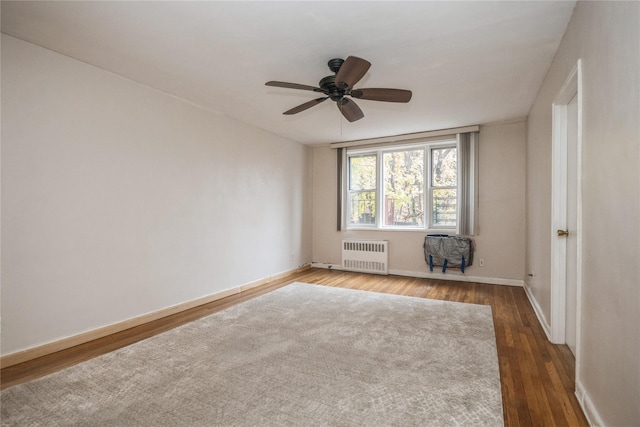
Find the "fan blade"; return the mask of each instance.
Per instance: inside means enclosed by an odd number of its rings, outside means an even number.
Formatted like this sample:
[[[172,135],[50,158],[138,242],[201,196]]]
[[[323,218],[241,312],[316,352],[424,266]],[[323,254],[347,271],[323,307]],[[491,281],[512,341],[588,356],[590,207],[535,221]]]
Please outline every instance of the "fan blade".
[[[350,95],[355,98],[360,99],[379,101],[404,103],[409,102],[412,96],[412,92],[408,90],[379,88],[367,88],[350,91]]]
[[[291,109],[283,113],[285,115],[292,115],[301,112],[314,106],[328,99],[328,97],[322,97],[324,98],[319,98],[309,101]]]
[[[341,66],[336,76],[336,86],[343,89],[353,87],[367,72],[371,65],[368,61],[354,56],[349,56]]]
[[[347,98],[343,98],[337,102],[337,106],[343,115],[349,122],[353,122],[358,120],[364,117],[364,115],[362,111],[355,102],[350,100]]]
[[[312,86],[293,83],[284,82],[276,81],[270,81],[265,84],[265,85],[270,86],[286,88],[295,89],[315,91],[321,91],[321,89],[317,87]]]

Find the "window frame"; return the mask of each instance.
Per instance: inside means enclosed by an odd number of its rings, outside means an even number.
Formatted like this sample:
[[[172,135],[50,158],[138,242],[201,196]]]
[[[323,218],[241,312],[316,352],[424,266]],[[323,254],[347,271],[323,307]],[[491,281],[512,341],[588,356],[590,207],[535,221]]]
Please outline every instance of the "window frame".
[[[426,152],[424,144],[413,145],[391,146],[385,149],[380,149],[379,158],[381,163],[380,168],[379,179],[381,184],[380,201],[381,208],[380,229],[405,230],[424,230],[426,202],[425,197],[425,177]],[[384,155],[389,153],[404,152],[408,151],[422,151],[423,156],[422,179],[422,202],[423,222],[423,226],[409,226],[385,225],[386,221],[386,208],[385,203],[386,187],[384,159]]]
[[[456,226],[433,226],[432,221],[432,176],[431,172],[432,160],[432,148],[455,148],[457,157],[456,186],[456,196],[458,207],[460,203],[460,179],[459,148],[456,137],[449,137],[407,144],[390,144],[376,147],[356,148],[346,148],[345,153],[345,177],[343,191],[344,196],[342,213],[345,230],[411,231],[418,231],[423,232],[434,231],[456,233],[459,220],[458,208],[456,212]],[[411,151],[423,150],[423,158],[422,193],[423,225],[411,226],[384,225],[386,213],[384,203],[385,188],[384,171],[384,153]],[[375,208],[376,212],[374,224],[361,224],[351,223],[351,201],[350,197],[351,179],[351,157],[361,157],[368,155],[376,155],[376,171]]]
[[[460,174],[459,149],[456,139],[453,142],[440,144],[434,144],[428,147],[427,150],[429,152],[427,169],[426,174],[428,174],[427,192],[429,203],[427,229],[434,230],[457,230],[459,216],[460,196],[459,192],[460,184]],[[456,148],[456,184],[447,186],[443,185],[434,186],[433,177],[433,150],[442,149],[445,148]],[[433,212],[434,212],[432,204],[434,190],[446,190],[449,189],[456,189],[456,223],[452,226],[439,226],[434,224]]]
[[[375,229],[379,214],[378,198],[379,196],[379,180],[378,171],[380,158],[376,154],[376,173],[375,171],[376,183],[375,188],[369,189],[352,190],[351,179],[351,157],[355,158],[372,156],[374,153],[365,152],[361,153],[357,152],[350,155],[347,153],[346,161],[347,177],[346,181],[345,198],[347,202],[342,206],[346,206],[345,222],[349,230],[350,228],[350,219],[352,216],[352,203],[350,203],[350,193],[355,192],[361,193],[364,192],[368,193],[374,191],[375,202],[374,207],[376,213],[375,218],[375,222],[372,224],[357,224],[360,229]]]

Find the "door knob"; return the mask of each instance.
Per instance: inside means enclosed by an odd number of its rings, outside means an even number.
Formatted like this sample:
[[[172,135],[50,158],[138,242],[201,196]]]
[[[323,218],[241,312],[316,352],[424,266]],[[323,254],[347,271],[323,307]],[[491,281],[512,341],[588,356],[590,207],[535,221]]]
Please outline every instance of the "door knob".
[[[569,235],[569,231],[567,230],[557,230],[557,236],[564,237]]]

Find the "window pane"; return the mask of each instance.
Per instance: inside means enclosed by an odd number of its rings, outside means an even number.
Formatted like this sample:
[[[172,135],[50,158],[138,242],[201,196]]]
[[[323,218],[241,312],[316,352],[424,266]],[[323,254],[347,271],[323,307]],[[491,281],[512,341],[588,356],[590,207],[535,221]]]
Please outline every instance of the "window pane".
[[[375,214],[375,209],[376,205],[375,198],[375,191],[353,191],[349,193],[349,223],[355,225],[373,225],[376,223]]]
[[[432,222],[433,226],[455,226],[457,217],[457,189],[433,189],[432,208]]]
[[[350,179],[349,177],[350,190],[376,190],[376,154],[364,156],[354,157],[349,157],[349,165]]]
[[[440,148],[432,149],[432,187],[449,186],[457,186],[457,153],[455,147],[447,147],[445,148]]]
[[[424,149],[417,150],[389,152],[383,154],[384,196],[384,225],[421,227],[424,223],[424,214],[423,210],[424,204],[423,196],[424,186]]]

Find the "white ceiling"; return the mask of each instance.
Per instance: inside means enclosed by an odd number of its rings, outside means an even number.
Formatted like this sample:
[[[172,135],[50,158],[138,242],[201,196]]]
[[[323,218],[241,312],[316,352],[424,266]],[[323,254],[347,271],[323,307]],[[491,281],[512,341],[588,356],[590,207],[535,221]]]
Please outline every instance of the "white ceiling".
[[[490,2],[305,2],[284,1],[270,2],[180,2],[95,2],[14,2],[2,1],[2,32],[64,54],[192,102],[210,110],[306,144],[352,140],[478,124],[508,121],[525,117],[552,60],[571,15],[576,1]],[[329,59],[351,55],[367,59],[373,65],[355,88],[382,87],[409,89],[414,93],[410,103],[402,104],[357,100],[366,117],[351,124],[344,119],[331,100],[291,117],[282,115],[285,110],[317,97],[317,93],[264,86],[270,79],[316,86],[321,78],[331,73],[326,64]]]

